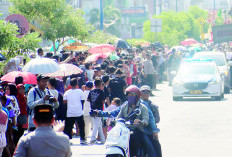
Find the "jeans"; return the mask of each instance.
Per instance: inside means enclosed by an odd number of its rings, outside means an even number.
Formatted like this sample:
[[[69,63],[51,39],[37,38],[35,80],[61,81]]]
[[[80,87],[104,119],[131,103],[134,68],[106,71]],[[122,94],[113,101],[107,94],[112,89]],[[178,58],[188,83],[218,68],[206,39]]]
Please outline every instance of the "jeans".
[[[96,139],[97,134],[99,134],[101,142],[104,143],[105,141],[105,137],[103,132],[102,125],[101,117],[93,117],[94,120],[92,121],[94,121],[93,130],[91,138],[91,141],[95,141]]]
[[[156,152],[153,145],[152,140],[152,135],[148,135],[144,133],[143,136],[143,142],[142,143],[146,153],[147,153],[148,157],[157,157],[156,154]]]
[[[69,136],[69,139],[72,139],[72,131],[74,123],[77,121],[80,132],[80,138],[81,140],[85,140],[85,126],[83,116],[79,116],[81,117],[66,117],[65,122],[64,133]]]

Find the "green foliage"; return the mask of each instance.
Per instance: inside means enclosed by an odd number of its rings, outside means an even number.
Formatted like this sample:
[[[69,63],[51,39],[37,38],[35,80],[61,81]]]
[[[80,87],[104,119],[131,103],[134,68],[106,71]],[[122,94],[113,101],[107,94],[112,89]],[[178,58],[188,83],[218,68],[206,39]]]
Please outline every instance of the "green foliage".
[[[208,17],[208,12],[199,8],[194,6],[195,7],[190,7],[188,11],[186,12],[162,12],[162,14],[158,16],[154,16],[154,18],[158,18],[162,19],[162,32],[158,33],[158,41],[162,42],[162,43],[170,45],[170,46],[179,45],[180,41],[181,41],[187,38],[193,38],[199,41],[200,39],[200,24],[198,21],[198,19],[202,18],[206,21]],[[150,42],[155,42],[156,37],[156,33],[151,32],[151,21],[149,20],[144,23],[144,39]],[[206,23],[205,30],[206,31],[208,30],[208,26]]]
[[[38,33],[29,33],[21,38],[18,38],[17,36],[18,32],[18,28],[17,25],[6,22],[2,20],[0,20],[0,50],[5,54],[7,58],[13,57],[19,54],[23,54],[21,53],[29,50],[33,50],[37,47],[39,47],[38,43],[42,41],[41,40]]]
[[[88,37],[88,33],[92,28],[88,25],[86,25],[85,20],[83,17],[83,11],[79,9],[75,9],[67,4],[65,0],[11,0],[9,1],[13,4],[10,8],[10,12],[13,13],[17,13],[21,14],[26,17],[29,21],[37,23],[41,28],[44,32],[44,36],[43,36],[45,39],[53,41],[54,44],[57,39],[59,40],[68,36],[78,38],[79,40],[83,40],[87,35]]]
[[[141,47],[147,45],[145,44],[149,44],[150,43],[143,39],[128,39],[127,41],[132,47],[136,47],[141,46]]]
[[[91,43],[101,44],[110,43],[114,43],[117,39],[118,38],[110,34],[102,32],[103,31],[97,31],[93,33],[84,40],[84,42]]]
[[[119,31],[117,26],[120,25],[121,19],[121,13],[119,9],[111,6],[109,5],[107,5],[104,9],[104,28],[107,33],[113,34],[118,36],[119,34],[120,36]],[[99,29],[100,23],[100,14],[99,9],[94,8],[94,9],[91,10],[89,14],[91,24],[92,24],[98,29]],[[110,2],[109,3],[110,5]]]

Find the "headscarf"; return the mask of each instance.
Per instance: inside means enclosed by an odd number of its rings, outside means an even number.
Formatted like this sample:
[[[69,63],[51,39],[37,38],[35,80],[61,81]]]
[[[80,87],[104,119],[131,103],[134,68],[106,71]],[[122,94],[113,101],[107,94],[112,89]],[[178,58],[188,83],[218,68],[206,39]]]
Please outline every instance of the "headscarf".
[[[27,99],[25,95],[21,95],[19,92],[19,90],[22,86],[25,90],[25,88],[23,84],[18,84],[16,88],[17,88],[17,98],[21,114],[23,115],[27,114],[26,110],[27,112]]]

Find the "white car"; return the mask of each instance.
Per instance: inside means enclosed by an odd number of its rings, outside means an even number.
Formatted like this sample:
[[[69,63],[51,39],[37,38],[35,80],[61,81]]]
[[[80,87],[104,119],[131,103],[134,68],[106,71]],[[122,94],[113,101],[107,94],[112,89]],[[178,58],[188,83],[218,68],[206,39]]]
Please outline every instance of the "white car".
[[[230,93],[230,73],[229,66],[226,59],[225,53],[221,52],[198,52],[194,54],[193,58],[196,59],[208,59],[206,58],[213,59],[215,61],[220,73],[223,74],[224,74],[225,81],[224,86],[224,91],[226,94]]]
[[[215,62],[211,60],[196,60],[192,59],[192,60],[183,61],[181,64],[179,69],[174,79],[173,80],[173,100],[176,101],[180,100],[184,97],[211,97],[217,99],[215,100],[220,100],[224,98],[224,76],[220,74]]]

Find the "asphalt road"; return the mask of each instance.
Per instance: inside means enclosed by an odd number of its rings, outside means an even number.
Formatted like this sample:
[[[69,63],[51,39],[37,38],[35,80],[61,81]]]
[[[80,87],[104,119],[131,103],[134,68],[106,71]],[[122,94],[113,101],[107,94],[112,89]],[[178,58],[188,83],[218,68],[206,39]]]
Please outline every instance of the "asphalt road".
[[[163,153],[163,157],[231,157],[232,155],[232,98],[231,94],[226,94],[224,100],[220,101],[215,101],[208,98],[185,99],[182,101],[173,102],[172,97],[172,87],[169,87],[166,83],[157,85],[159,91],[154,91],[155,96],[150,99],[159,106],[160,111],[161,119],[159,126],[161,130],[159,137],[162,148]],[[92,157],[93,156],[100,157],[104,156],[104,145],[98,145],[80,146],[77,138],[75,138],[71,141],[74,143],[72,147],[73,156],[88,157],[86,156]]]

